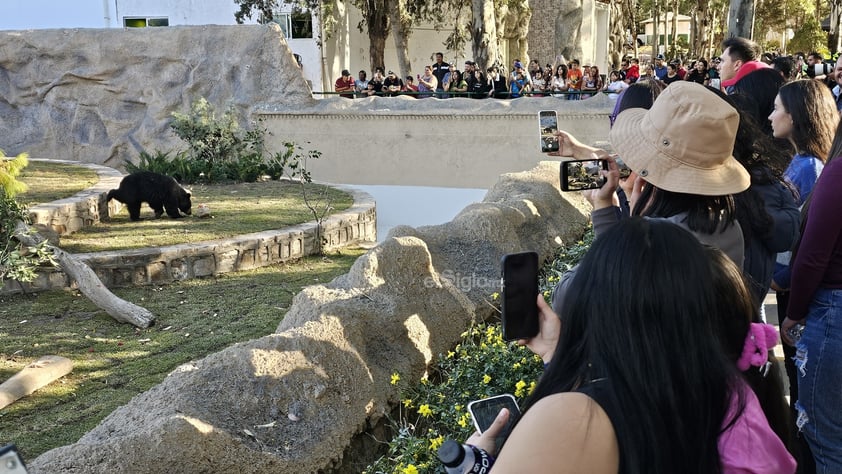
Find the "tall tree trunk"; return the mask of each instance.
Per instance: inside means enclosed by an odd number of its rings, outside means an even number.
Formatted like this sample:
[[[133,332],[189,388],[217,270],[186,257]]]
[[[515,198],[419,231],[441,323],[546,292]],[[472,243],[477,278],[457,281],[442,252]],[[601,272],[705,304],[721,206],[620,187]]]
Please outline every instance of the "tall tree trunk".
[[[698,57],[703,57],[708,58],[710,55],[707,45],[708,41],[708,36],[710,25],[710,13],[709,2],[706,0],[697,0],[694,12],[695,20],[693,23],[694,28],[693,49],[693,56]]]
[[[389,30],[389,9],[386,3],[396,0],[366,0],[365,21],[367,28],[370,43],[369,47],[370,63],[372,73],[378,67],[385,67],[384,53],[386,40]]]
[[[659,54],[660,48],[660,11],[658,3],[658,0],[654,0],[652,5],[653,11],[652,10],[654,39],[653,45],[652,58]]]
[[[673,10],[672,22],[671,26],[673,51],[675,51],[674,57],[678,57],[678,26],[679,2],[678,0],[674,0],[673,6],[672,10]]]
[[[638,57],[638,44],[639,26],[636,13],[637,9],[636,0],[624,0],[624,15],[626,18],[626,23],[630,29],[631,37],[631,43],[633,47],[633,57]]]
[[[840,32],[840,22],[842,22],[842,0],[830,0],[830,31],[828,37],[828,47],[831,52],[838,52],[842,46],[842,42]]]
[[[622,0],[610,0],[609,4],[611,21],[609,40],[610,49],[609,54],[609,70],[619,69],[621,59],[624,55],[626,39],[627,37],[626,33],[625,18],[622,11]]]
[[[400,73],[400,77],[404,78],[412,73],[411,63],[408,51],[408,42],[411,32],[412,20],[409,14],[406,10],[406,0],[394,0],[389,2],[390,10],[390,20],[393,30],[392,34],[394,38]]]
[[[496,19],[495,14],[494,5],[492,0],[472,0],[472,19],[471,26],[472,48],[473,59],[477,64],[479,70],[484,71],[496,61],[500,60]]]
[[[737,36],[749,39],[753,39],[754,8],[754,0],[730,0],[728,32],[729,37]]]

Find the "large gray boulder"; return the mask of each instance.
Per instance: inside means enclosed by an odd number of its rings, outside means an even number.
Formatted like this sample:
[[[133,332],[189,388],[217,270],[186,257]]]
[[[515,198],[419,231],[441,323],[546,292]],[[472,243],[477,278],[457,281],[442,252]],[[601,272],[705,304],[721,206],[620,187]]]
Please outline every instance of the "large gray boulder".
[[[289,108],[308,106],[315,102],[278,25],[257,25],[108,29],[80,29],[0,31],[0,137],[0,148],[12,156],[24,151],[35,157],[65,158],[120,167],[125,159],[135,159],[140,150],[185,148],[169,129],[171,112],[188,112],[194,100],[203,97],[222,111],[231,104],[248,118],[256,104],[270,103]]]
[[[251,473],[359,472],[373,454],[354,442],[367,427],[374,426],[399,403],[399,388],[390,384],[391,374],[397,372],[408,385],[417,382],[439,355],[453,347],[472,320],[494,314],[486,299],[493,290],[476,283],[485,275],[496,282],[499,277],[498,262],[502,253],[529,249],[548,257],[554,247],[580,238],[587,223],[587,205],[579,194],[558,192],[558,162],[543,162],[531,171],[504,176],[488,193],[483,203],[467,207],[452,223],[417,229],[406,227],[394,230],[388,239],[359,258],[348,273],[325,285],[310,286],[297,295],[275,334],[241,344],[180,367],[160,384],[116,410],[76,443],[46,452],[31,463],[32,473],[193,473],[228,472]],[[454,274],[476,275],[468,286]]]

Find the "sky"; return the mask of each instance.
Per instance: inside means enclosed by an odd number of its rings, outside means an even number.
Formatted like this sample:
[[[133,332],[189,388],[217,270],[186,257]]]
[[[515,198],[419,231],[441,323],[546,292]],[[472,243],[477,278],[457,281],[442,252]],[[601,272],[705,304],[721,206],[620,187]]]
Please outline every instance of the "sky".
[[[114,0],[0,0],[0,30],[38,29],[47,28],[74,28],[78,27],[95,28],[107,27],[105,17],[105,4],[109,4],[109,9],[113,11]],[[111,15],[115,14],[111,11]]]

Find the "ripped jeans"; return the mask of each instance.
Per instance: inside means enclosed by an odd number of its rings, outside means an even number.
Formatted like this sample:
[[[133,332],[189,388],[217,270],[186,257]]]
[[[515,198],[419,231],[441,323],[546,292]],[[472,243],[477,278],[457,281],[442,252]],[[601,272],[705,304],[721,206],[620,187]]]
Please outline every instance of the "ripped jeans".
[[[842,473],[842,289],[818,289],[815,294],[806,319],[806,327],[800,340],[796,345],[797,350],[795,360],[797,370],[799,399],[796,404],[798,415],[796,423],[799,429],[804,435],[815,457],[817,473]]]

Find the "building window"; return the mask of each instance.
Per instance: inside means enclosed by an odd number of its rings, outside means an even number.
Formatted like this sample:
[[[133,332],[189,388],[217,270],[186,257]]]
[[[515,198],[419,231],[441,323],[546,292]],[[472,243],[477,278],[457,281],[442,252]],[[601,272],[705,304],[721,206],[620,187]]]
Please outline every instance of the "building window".
[[[312,17],[309,11],[303,11],[296,9],[289,13],[284,13],[276,12],[273,17],[272,22],[279,24],[285,37],[289,39],[309,38],[313,38]]]
[[[169,26],[168,18],[152,17],[124,17],[123,23],[126,28],[160,27]]]

